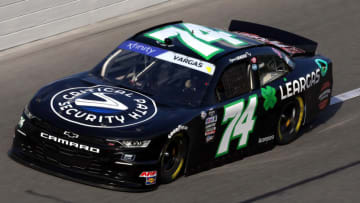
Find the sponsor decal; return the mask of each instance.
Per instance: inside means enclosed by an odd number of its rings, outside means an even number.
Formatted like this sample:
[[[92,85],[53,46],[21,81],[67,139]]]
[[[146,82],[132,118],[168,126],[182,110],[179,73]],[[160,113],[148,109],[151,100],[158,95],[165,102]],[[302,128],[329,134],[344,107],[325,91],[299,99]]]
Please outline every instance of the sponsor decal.
[[[166,50],[148,45],[141,43],[129,40],[124,42],[117,48],[136,52],[142,54],[147,55],[153,57],[155,57],[168,51]]]
[[[320,59],[315,59],[315,61],[321,71],[321,76],[324,77],[325,77],[328,69],[328,65],[327,61]]]
[[[211,123],[206,125],[205,128],[206,129],[211,128],[215,126],[216,126],[216,121],[215,123]]]
[[[154,30],[144,35],[146,37],[151,38],[162,43],[165,43],[165,39],[177,38],[182,44],[201,56],[208,61],[210,59],[219,53],[224,52],[222,48],[214,46],[213,43],[221,41],[223,45],[224,43],[237,47],[247,45],[248,43],[239,39],[234,34],[221,30],[210,28],[203,26],[187,23],[179,24],[179,27],[173,25]]]
[[[41,138],[55,142],[69,147],[76,148],[80,150],[88,151],[94,153],[98,154],[100,153],[100,149],[95,147],[93,147],[86,145],[71,141],[61,138],[59,138],[55,136],[42,132],[41,131],[40,136]]]
[[[210,110],[209,108],[208,115],[211,117],[206,118],[205,123],[205,132],[204,134],[206,138],[206,143],[207,143],[213,140],[215,136],[216,130],[217,115],[215,110],[211,108]]]
[[[185,56],[179,54],[175,54],[174,57],[174,61],[178,61],[182,63],[185,63],[191,66],[195,66],[200,68],[201,67],[203,66],[203,63],[200,61],[196,59],[195,59]]]
[[[213,75],[215,71],[215,65],[212,64],[201,60],[177,53],[169,51],[156,57],[157,58],[163,60],[180,65],[191,69],[195,70],[211,75]]]
[[[252,64],[252,66],[251,66],[253,71],[257,71],[258,69],[258,68],[257,64]]]
[[[188,129],[188,127],[187,126],[179,125],[169,133],[168,138],[169,139],[170,139],[177,133],[181,131],[187,131]]]
[[[215,65],[212,64],[201,60],[177,53],[148,45],[133,41],[128,40],[121,44],[118,48],[121,49],[132,51],[159,59],[180,65],[184,67],[190,68],[210,75],[213,75],[215,70]]]
[[[212,128],[206,129],[205,134],[205,136],[212,135],[216,133],[216,127],[214,127]]]
[[[331,87],[331,85],[329,81],[325,82],[322,86],[320,92],[321,90],[321,92],[318,98],[320,102],[318,106],[320,110],[322,110],[329,104],[329,100],[331,93],[330,85]]]
[[[322,110],[329,104],[329,99],[327,99],[329,98],[325,99],[319,103],[319,109]]]
[[[214,116],[216,113],[216,111],[211,108],[211,110],[210,108],[208,112],[209,116]]]
[[[320,69],[316,69],[316,70],[308,74],[307,73],[305,77],[300,77],[299,79],[295,80],[286,83],[284,84],[286,85],[278,87],[280,88],[281,96],[281,100],[283,100],[292,96],[303,92],[313,86],[317,84],[320,80]]]
[[[301,53],[305,53],[305,51],[299,48],[293,46],[287,45],[281,42],[277,41],[275,41],[267,39],[255,34],[243,32],[236,32],[238,33],[245,36],[250,38],[255,39],[264,43],[273,45],[280,48],[281,49],[287,52],[292,54]]]
[[[257,58],[256,57],[252,57],[250,61],[252,62],[250,63],[256,64],[257,62]]]
[[[145,180],[145,185],[152,185],[156,184],[157,172],[158,171],[144,171],[146,172],[142,172],[139,177],[143,177],[147,178]]]
[[[156,184],[156,177],[147,177],[146,180],[145,185],[151,185]]]
[[[261,138],[258,139],[258,143],[262,143],[270,141],[275,139],[275,136],[273,135],[270,136]]]
[[[150,177],[157,176],[157,171],[145,171],[141,173],[139,177]]]
[[[249,57],[251,57],[251,53],[247,52],[244,53],[244,54],[237,56],[231,59],[228,60],[230,61],[228,62],[233,63],[237,61],[245,59]]]
[[[216,123],[212,123],[205,126],[205,134],[204,132],[206,139],[206,141],[207,143],[213,140],[215,136],[216,130]]]
[[[21,128],[23,127],[25,120],[23,116],[21,116],[19,122],[18,123],[18,127]]]
[[[327,82],[323,83],[322,88],[321,86],[321,91],[325,91],[323,90],[330,88],[331,84],[328,80]]]
[[[216,115],[206,118],[205,125],[213,123],[216,123],[217,121],[217,115]]]
[[[60,118],[69,122],[88,127],[105,128],[118,128],[136,125],[152,119],[157,114],[157,108],[155,102],[150,98],[142,94],[126,89],[117,87],[98,85],[99,86],[87,87],[77,87],[63,90],[54,95],[51,100],[51,109]]]
[[[326,89],[326,90],[322,92],[319,96],[319,100],[321,101],[329,97],[329,96],[331,92],[331,90],[330,89]]]
[[[210,135],[206,136],[206,143],[208,143],[212,141],[213,139],[214,141],[215,134]]]
[[[264,99],[264,103],[263,105],[265,110],[268,111],[270,109],[274,108],[275,104],[277,103],[276,90],[276,89],[270,86],[266,86],[266,88],[261,88],[261,93]]]

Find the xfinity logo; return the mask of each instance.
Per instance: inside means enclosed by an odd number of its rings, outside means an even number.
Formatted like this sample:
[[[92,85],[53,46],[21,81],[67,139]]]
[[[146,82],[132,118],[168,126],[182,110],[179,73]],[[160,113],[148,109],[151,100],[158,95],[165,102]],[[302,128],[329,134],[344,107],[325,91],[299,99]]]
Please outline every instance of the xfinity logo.
[[[130,126],[142,123],[154,117],[157,113],[157,109],[154,101],[150,98],[142,94],[126,89],[117,87],[98,85],[99,86],[87,87],[77,87],[64,90],[59,92],[52,97],[51,102],[51,108],[54,113],[63,120],[88,127],[107,128],[117,128]],[[70,138],[76,138],[76,135],[69,133],[64,134]]]
[[[155,49],[150,46],[143,44],[139,44],[141,43],[133,42],[135,43],[130,43],[127,45],[128,49],[132,50],[136,49],[134,50],[140,50],[138,51],[144,52],[148,55],[152,54],[152,53],[156,52],[156,49]]]
[[[50,140],[57,143],[71,147],[90,152],[99,154],[100,153],[100,149],[98,148],[92,147],[82,144],[81,144],[64,139],[53,136],[46,133],[41,132],[40,137],[45,139]]]

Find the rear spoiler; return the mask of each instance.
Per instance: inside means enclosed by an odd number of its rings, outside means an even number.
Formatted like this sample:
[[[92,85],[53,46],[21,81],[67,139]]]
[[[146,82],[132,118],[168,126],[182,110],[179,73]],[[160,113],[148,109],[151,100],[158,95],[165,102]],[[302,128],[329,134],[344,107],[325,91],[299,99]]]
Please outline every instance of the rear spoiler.
[[[315,55],[317,47],[317,43],[311,40],[295,34],[275,28],[268,26],[247,22],[235,20],[232,20],[229,27],[229,31],[238,32],[247,36],[248,37],[260,40],[268,44],[271,44],[278,47],[282,49],[291,55]],[[271,41],[275,39],[277,41]]]

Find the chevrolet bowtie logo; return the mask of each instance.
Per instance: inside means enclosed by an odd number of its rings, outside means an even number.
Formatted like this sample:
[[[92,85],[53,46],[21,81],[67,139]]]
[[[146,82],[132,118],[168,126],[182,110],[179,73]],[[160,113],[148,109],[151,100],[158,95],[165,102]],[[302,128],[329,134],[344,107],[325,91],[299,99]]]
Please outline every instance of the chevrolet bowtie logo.
[[[63,134],[67,136],[69,138],[75,139],[80,137],[79,136],[79,135],[75,133],[68,131],[64,131],[64,133]]]

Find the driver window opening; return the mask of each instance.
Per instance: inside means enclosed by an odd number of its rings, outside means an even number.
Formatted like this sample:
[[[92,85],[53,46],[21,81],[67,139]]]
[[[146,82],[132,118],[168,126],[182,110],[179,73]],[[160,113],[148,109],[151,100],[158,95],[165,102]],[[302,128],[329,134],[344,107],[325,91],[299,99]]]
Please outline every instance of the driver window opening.
[[[285,74],[289,72],[289,69],[285,62],[277,55],[273,54],[269,54],[267,55],[258,56],[257,58],[258,64],[258,74],[260,82],[260,85],[263,86],[285,75]],[[286,57],[281,55],[280,55],[282,57]]]
[[[216,96],[218,101],[222,101],[236,97],[248,92],[254,89],[254,85],[253,74],[251,70],[250,65],[246,62],[244,61],[239,63],[233,64],[226,68],[216,88]]]

